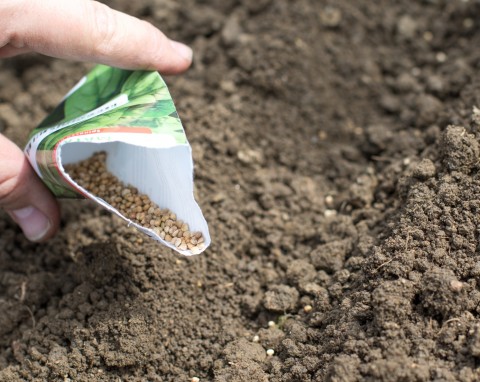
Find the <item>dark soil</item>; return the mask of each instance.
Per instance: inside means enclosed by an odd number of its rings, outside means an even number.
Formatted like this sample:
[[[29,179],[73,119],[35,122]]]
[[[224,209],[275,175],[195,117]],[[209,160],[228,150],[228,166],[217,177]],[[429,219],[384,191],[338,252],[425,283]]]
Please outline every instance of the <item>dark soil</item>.
[[[197,194],[211,228],[213,245],[199,257],[183,258],[134,231],[117,218],[87,202],[63,202],[63,227],[57,238],[44,245],[29,244],[4,213],[0,219],[0,381],[189,381],[195,376],[202,381],[480,381],[480,161],[480,87],[480,3],[476,1],[347,1],[289,0],[130,1],[109,1],[110,6],[150,20],[171,36],[193,45],[196,64],[185,76],[166,78],[193,147]],[[32,129],[91,65],[28,56],[3,61],[0,73],[0,131],[22,146]]]

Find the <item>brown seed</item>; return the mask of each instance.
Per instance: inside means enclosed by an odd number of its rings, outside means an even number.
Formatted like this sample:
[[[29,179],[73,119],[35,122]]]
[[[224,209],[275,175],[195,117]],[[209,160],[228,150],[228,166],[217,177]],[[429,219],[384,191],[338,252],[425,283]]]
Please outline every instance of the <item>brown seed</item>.
[[[193,254],[199,254],[201,250],[200,249],[199,247],[195,246],[194,247],[190,249]]]

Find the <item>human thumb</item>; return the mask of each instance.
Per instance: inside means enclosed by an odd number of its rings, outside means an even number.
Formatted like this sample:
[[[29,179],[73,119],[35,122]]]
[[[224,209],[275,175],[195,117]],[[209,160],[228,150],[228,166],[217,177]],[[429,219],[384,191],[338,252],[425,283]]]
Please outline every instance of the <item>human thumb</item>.
[[[60,219],[59,214],[59,207],[57,201],[51,193],[41,181],[35,173],[23,152],[12,142],[0,134],[0,207],[5,209],[12,218],[22,229],[25,235],[30,241],[39,242],[47,239],[54,235],[58,228]]]

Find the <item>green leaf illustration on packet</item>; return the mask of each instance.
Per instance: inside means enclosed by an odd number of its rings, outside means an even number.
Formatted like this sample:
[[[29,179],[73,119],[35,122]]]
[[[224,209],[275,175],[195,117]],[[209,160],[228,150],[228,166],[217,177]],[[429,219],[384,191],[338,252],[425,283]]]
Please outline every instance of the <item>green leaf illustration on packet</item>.
[[[32,131],[25,152],[32,166],[43,181],[58,198],[90,198],[154,239],[187,256],[200,253],[210,245],[210,237],[207,223],[193,195],[193,163],[191,149],[167,86],[157,72],[130,71],[99,65],[84,77],[64,98],[51,114],[44,119],[39,126]],[[87,189],[69,175],[68,166],[77,166],[92,180],[111,179],[81,167],[97,155],[103,155],[107,172],[128,188],[111,187],[112,192],[118,193],[107,201],[91,191],[98,188]],[[117,205],[129,208],[129,213],[119,209]],[[149,202],[147,207],[138,204],[140,200]]]

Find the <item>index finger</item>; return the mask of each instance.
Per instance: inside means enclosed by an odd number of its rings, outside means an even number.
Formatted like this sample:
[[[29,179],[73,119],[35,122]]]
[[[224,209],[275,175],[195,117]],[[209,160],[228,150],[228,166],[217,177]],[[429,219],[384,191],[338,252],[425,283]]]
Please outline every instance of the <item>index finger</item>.
[[[25,51],[33,51],[54,57],[101,63],[126,69],[142,69],[157,70],[165,74],[179,73],[187,69],[191,64],[192,52],[187,46],[169,39],[158,29],[149,23],[114,10],[103,4],[90,0],[45,0],[41,1],[31,0],[2,0],[0,7],[0,47],[0,55],[6,56]]]

